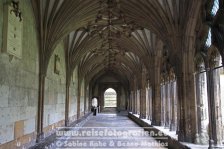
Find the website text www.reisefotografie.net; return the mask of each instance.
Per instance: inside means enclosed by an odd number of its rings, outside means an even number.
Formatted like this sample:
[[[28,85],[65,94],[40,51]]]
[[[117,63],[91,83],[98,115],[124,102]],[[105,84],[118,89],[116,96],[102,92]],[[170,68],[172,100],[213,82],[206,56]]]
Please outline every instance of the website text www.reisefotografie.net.
[[[74,128],[76,129],[70,128],[66,128],[66,132],[64,129],[60,128],[57,130],[56,135],[56,141],[54,145],[58,148],[62,148],[60,149],[67,148],[119,148],[123,147],[134,148],[138,147],[136,148],[159,147],[167,147],[168,143],[167,142],[168,138],[165,134],[160,131],[158,131],[150,130],[150,127],[144,128],[145,129],[141,129],[134,127],[126,128],[112,127],[114,128],[102,127],[82,127],[78,128]],[[153,138],[157,139],[159,141],[155,141]],[[149,131],[144,131],[147,130]]]

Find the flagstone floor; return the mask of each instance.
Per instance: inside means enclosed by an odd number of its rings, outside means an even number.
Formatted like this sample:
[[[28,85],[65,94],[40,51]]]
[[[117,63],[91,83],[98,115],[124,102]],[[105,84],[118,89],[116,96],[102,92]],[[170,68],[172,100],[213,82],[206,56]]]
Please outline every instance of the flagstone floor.
[[[157,142],[154,138],[150,137],[148,132],[144,131],[144,129],[140,127],[127,117],[127,112],[121,112],[119,113],[99,113],[95,116],[92,116],[85,121],[83,125],[77,128],[71,128],[70,133],[66,135],[65,133],[63,137],[57,137],[55,144],[56,148],[75,148],[82,149],[80,148],[103,149],[112,148],[127,149],[137,149],[135,148],[144,149],[154,148],[155,149],[164,148],[165,144],[161,142]]]
[[[89,148],[94,149],[106,149],[111,148],[134,149],[138,148],[139,149],[150,149],[148,148],[160,149],[164,148],[167,144],[161,142],[157,142],[154,138],[150,137],[148,132],[144,131],[144,129],[140,127],[135,123],[127,117],[127,112],[123,112],[117,113],[99,113],[95,116],[91,116],[75,127],[69,128],[69,131],[61,131],[57,132],[56,139],[51,145],[49,145],[47,149],[76,149],[85,149]]]

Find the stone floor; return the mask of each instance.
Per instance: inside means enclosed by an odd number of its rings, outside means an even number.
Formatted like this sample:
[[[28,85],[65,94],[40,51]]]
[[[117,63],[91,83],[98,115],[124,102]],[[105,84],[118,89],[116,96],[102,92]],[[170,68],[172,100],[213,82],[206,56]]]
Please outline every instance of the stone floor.
[[[68,131],[58,131],[56,134],[56,140],[52,144],[44,148],[51,149],[49,148],[55,149],[53,148],[62,149],[79,149],[83,148],[88,149],[86,148],[97,149],[116,148],[129,149],[133,149],[140,148],[138,149],[152,148],[157,149],[164,148],[163,145],[166,146],[166,144],[159,142],[157,142],[154,138],[150,137],[148,132],[144,131],[144,129],[140,127],[127,117],[127,112],[121,112],[119,113],[99,113],[95,116],[91,116],[75,127],[68,128]]]
[[[126,112],[122,112],[120,113],[98,113],[97,116],[92,116],[83,123],[82,126],[74,128],[70,128],[69,131],[62,133],[63,132],[58,133],[56,139],[52,147],[64,149],[62,148],[79,148],[77,149],[86,148],[97,149],[114,148],[131,149],[142,148],[140,149],[149,148],[164,148],[161,146],[166,145],[153,139],[152,137],[148,136],[148,132],[144,131],[144,129],[140,127],[128,118]]]

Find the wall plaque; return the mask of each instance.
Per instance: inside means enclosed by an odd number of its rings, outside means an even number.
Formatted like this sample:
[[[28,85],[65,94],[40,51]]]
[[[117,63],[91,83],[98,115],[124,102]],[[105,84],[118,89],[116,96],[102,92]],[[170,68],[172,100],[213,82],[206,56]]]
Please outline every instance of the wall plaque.
[[[17,11],[13,5],[6,5],[4,8],[4,21],[3,38],[3,51],[18,58],[22,58],[22,40],[23,26],[23,22],[21,18],[21,11],[20,13],[20,17],[16,14],[16,10]],[[18,6],[17,7],[18,9]]]

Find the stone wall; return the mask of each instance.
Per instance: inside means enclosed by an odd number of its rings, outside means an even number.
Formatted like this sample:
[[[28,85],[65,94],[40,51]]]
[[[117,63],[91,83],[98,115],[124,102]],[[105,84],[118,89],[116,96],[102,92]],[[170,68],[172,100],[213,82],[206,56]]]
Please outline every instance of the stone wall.
[[[2,36],[3,28],[2,30],[3,24],[3,1],[1,1],[0,4],[0,37],[2,37]],[[2,47],[2,40],[4,39],[0,38],[0,51]]]
[[[77,94],[78,86],[78,73],[77,66],[73,73],[72,81],[70,85],[70,102],[69,107],[70,105],[69,116],[70,122],[72,122],[76,120],[77,118],[77,98],[78,92]]]
[[[22,55],[22,59],[20,59],[10,56],[6,53],[2,52],[0,54],[0,123],[0,149],[11,148],[22,148],[24,143],[28,146],[35,144],[36,132],[36,128],[38,100],[38,80],[39,68],[38,47],[37,34],[33,12],[30,0],[23,0],[19,2],[23,17],[23,32]],[[56,48],[50,60],[47,73],[45,87],[44,116],[44,130],[45,136],[51,134],[52,130],[59,126],[64,126],[65,110],[65,64],[63,44],[62,41]],[[73,79],[70,90],[70,107],[69,114],[70,122],[76,121],[77,117],[77,68],[74,72]],[[10,0],[4,0],[0,2],[0,50],[2,51],[2,43],[3,35],[2,37],[3,23],[3,5]],[[60,60],[57,67],[61,71],[57,75],[54,70],[55,66],[55,55],[59,56]]]
[[[38,55],[37,36],[33,14],[31,5],[30,0],[24,0],[20,2],[20,7],[23,14],[23,30],[22,55],[22,59],[18,59],[9,55],[5,53],[0,52],[0,118],[0,144],[4,144],[8,142],[9,146],[2,148],[15,148],[10,145],[15,145],[20,146],[25,141],[25,143],[29,142],[35,138],[34,134],[36,126],[37,100],[38,102]],[[3,23],[3,6],[6,2],[5,0],[0,2],[0,44],[1,44],[0,48],[2,49],[2,37]],[[25,139],[20,139],[21,138],[27,138]]]
[[[45,85],[45,93],[44,112],[44,128],[51,126],[59,122],[64,120],[65,116],[65,83],[66,79],[65,64],[63,43],[60,43],[56,48],[54,51],[53,55],[51,57],[48,68]],[[58,56],[60,60],[58,62],[57,69],[59,70],[59,74],[55,73],[55,58],[56,54]],[[53,127],[47,129],[48,131],[52,129],[54,129],[54,125]]]

